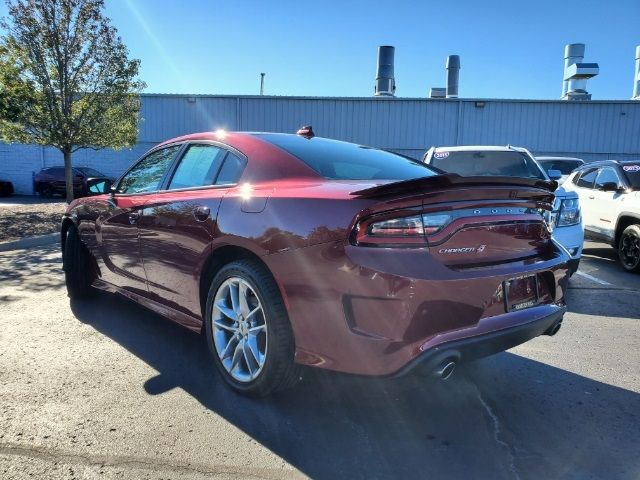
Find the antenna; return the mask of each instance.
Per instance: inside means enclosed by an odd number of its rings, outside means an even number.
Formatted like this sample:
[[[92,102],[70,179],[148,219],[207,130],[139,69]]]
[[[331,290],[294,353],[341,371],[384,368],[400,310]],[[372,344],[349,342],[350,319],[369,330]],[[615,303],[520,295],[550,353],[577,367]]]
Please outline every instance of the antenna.
[[[266,74],[267,73],[260,73],[261,78],[260,81],[260,94],[261,96],[264,95],[264,78]]]

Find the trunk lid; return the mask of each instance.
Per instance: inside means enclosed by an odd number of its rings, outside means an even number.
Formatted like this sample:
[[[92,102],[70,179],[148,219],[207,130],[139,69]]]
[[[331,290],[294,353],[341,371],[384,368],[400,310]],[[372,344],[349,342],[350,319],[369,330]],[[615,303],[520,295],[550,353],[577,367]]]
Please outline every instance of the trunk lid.
[[[542,214],[552,209],[554,198],[555,182],[525,178],[501,177],[464,177],[454,174],[443,175],[380,185],[351,193],[357,197],[381,200],[363,212],[370,218],[369,225],[375,223],[375,218],[387,219],[397,211],[400,216],[419,213],[425,229],[423,245],[428,248],[430,254],[451,268],[461,269],[516,261],[548,254],[553,250],[550,232]],[[398,238],[397,246],[416,246],[405,238]],[[433,222],[439,222],[440,228],[435,231],[428,231],[439,227],[426,227]],[[386,240],[384,246],[391,246]]]

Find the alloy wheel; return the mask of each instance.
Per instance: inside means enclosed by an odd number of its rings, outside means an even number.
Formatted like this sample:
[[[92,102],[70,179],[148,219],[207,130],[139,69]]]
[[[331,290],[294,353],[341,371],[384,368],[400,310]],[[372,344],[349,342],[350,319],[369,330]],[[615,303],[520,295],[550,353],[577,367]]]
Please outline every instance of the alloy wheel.
[[[241,277],[232,277],[225,280],[219,287],[214,297],[211,322],[214,345],[219,358],[226,371],[237,381],[244,383],[250,382],[257,378],[264,366],[267,354],[267,328],[264,310],[259,298],[250,284]]]
[[[640,238],[633,231],[628,233],[624,234],[621,240],[619,249],[620,251],[620,258],[626,267],[630,269],[636,268],[640,263]]]

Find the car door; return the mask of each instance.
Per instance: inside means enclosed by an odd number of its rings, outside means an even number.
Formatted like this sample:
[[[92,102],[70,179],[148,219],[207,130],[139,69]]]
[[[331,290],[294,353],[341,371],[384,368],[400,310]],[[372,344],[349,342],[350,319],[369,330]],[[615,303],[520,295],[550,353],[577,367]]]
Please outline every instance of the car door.
[[[596,221],[597,217],[594,190],[594,183],[599,170],[597,167],[583,171],[575,180],[575,190],[579,197],[584,225],[584,229],[592,232],[596,231],[597,225]]]
[[[593,197],[593,208],[595,228],[599,234],[609,239],[613,239],[615,232],[615,226],[616,220],[615,216],[617,211],[616,204],[621,200],[623,184],[615,168],[610,166],[607,166],[600,169],[595,180],[594,189],[592,193]],[[604,191],[603,186],[608,183],[616,183],[618,191]]]
[[[174,145],[153,151],[142,159],[123,176],[118,183],[114,193],[107,202],[107,206],[96,220],[96,236],[103,263],[106,268],[102,270],[102,279],[121,288],[146,296],[148,292],[145,273],[140,253],[138,222],[143,208],[153,194],[158,190],[181,146]]]
[[[47,179],[50,183],[53,192],[55,193],[66,194],[66,190],[65,169],[62,167],[54,167],[49,170]]]
[[[217,213],[222,199],[230,187],[235,185],[246,161],[238,155],[228,151],[221,145],[201,142],[189,144],[176,162],[166,182],[166,189],[152,196],[144,207],[139,221],[141,250],[150,296],[153,300],[193,317],[200,318],[201,312],[199,289],[201,268],[209,255],[212,241],[218,234],[216,223]]]

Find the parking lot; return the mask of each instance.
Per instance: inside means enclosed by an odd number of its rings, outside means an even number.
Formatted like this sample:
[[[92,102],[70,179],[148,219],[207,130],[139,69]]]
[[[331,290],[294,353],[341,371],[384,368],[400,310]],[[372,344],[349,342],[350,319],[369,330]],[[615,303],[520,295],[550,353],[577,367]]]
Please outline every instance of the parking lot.
[[[70,303],[64,287],[60,256],[57,246],[0,253],[0,478],[27,478],[321,478],[481,478],[502,479],[579,478],[640,479],[640,275],[627,274],[616,264],[614,252],[604,245],[588,243],[577,275],[571,280],[564,326],[556,336],[539,338],[511,350],[460,368],[451,379],[439,383],[415,377],[398,380],[364,379],[310,370],[297,388],[260,401],[236,396],[219,381],[202,338],[121,298],[101,293],[95,300]]]

